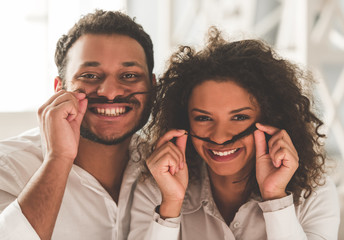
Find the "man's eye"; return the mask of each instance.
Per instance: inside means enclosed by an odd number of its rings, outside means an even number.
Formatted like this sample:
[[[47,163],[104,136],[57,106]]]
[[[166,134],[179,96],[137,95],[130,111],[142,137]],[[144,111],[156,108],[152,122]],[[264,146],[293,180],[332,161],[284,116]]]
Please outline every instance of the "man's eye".
[[[89,73],[85,74],[84,74],[79,77],[80,78],[86,80],[96,80],[100,79],[97,75]]]
[[[129,73],[122,75],[122,77],[123,79],[128,81],[132,81],[138,78],[139,76],[136,74],[130,73]]]
[[[210,117],[206,116],[198,116],[193,119],[196,121],[211,121],[212,119]]]
[[[249,119],[249,116],[245,115],[235,115],[232,119],[236,121],[241,121]]]

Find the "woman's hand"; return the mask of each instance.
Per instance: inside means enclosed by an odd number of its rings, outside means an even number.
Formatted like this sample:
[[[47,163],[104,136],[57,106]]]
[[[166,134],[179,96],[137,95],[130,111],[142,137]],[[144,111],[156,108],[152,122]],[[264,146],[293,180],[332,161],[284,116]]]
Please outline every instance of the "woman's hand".
[[[188,182],[188,171],[185,159],[185,151],[187,139],[187,135],[185,135],[185,130],[170,130],[160,138],[153,153],[146,161],[148,168],[155,179],[159,187],[162,194],[162,202],[159,210],[162,218],[170,218],[179,216]],[[169,140],[176,138],[175,144]]]
[[[258,129],[254,133],[256,149],[256,175],[261,194],[264,200],[268,200],[277,199],[286,196],[286,187],[298,167],[299,163],[298,154],[287,132],[283,130],[270,126],[264,125],[257,123],[256,125]],[[268,143],[268,149],[266,142],[265,133],[272,136]]]

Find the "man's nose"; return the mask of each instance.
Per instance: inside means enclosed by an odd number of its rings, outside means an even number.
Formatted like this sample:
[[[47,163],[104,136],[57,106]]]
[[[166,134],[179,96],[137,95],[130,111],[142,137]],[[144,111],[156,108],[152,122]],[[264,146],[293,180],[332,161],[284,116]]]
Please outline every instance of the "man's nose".
[[[108,77],[100,84],[97,90],[97,94],[100,96],[103,96],[110,100],[112,100],[117,96],[124,96],[128,95],[130,91],[128,87],[120,82],[119,80],[114,77]]]

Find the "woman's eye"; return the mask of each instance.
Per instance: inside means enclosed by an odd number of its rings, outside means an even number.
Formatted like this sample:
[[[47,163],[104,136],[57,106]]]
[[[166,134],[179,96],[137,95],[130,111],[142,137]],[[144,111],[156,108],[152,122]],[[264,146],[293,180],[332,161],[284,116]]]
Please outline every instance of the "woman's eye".
[[[212,119],[210,117],[206,116],[198,116],[193,119],[196,121],[211,121]]]
[[[249,116],[245,115],[235,115],[232,119],[236,121],[241,121],[249,119]]]

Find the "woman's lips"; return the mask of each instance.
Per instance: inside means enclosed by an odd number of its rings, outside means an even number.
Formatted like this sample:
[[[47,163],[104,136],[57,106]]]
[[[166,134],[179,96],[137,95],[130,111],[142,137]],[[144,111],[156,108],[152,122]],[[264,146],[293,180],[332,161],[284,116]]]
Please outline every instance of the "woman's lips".
[[[234,148],[236,149],[224,150],[220,150],[208,149],[207,152],[211,158],[212,159],[215,161],[222,162],[230,161],[237,157],[241,152],[242,152],[243,148]]]

